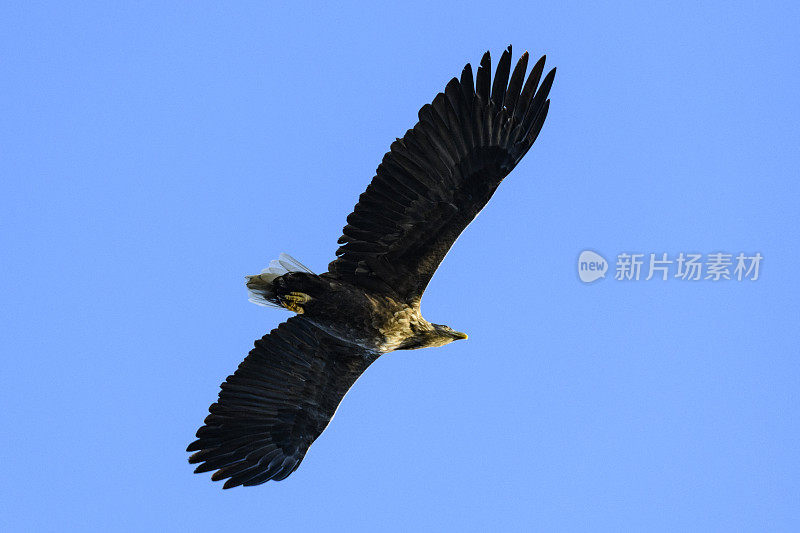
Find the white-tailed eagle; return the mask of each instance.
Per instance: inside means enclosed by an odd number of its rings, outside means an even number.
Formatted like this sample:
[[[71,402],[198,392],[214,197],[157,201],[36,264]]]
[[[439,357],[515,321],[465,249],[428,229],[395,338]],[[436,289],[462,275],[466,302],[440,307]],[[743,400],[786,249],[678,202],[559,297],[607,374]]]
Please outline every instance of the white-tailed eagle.
[[[528,54],[524,53],[511,71],[511,46],[501,56],[492,83],[490,53],[485,53],[475,76],[469,63],[431,102],[420,109],[417,124],[394,142],[346,222],[336,255],[325,274],[316,275],[286,254],[260,274],[246,277],[251,302],[284,307],[297,314],[260,339],[235,372],[222,383],[218,398],[187,450],[192,452],[189,463],[200,463],[195,472],[213,471],[212,480],[227,479],[224,488],[285,479],[299,466],[307,451],[328,424],[346,392],[374,360],[390,351],[440,346],[468,336],[447,326],[427,322],[420,313],[420,299],[431,277],[458,236],[489,201],[497,187],[533,145],[546,119],[555,69],[542,78],[545,56],[537,61],[526,78]]]

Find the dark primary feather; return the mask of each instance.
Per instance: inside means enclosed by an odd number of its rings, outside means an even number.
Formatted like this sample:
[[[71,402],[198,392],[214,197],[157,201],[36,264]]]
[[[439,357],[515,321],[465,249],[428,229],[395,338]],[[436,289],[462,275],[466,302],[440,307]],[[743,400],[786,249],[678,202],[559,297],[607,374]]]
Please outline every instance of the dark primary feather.
[[[473,84],[472,68],[468,63],[459,79],[453,78],[442,93],[420,110],[418,124],[390,146],[371,183],[347,219],[334,261],[329,266],[329,275],[369,290],[395,293],[410,303],[418,302],[431,277],[458,236],[487,203],[502,180],[517,164],[536,140],[546,117],[549,106],[548,94],[556,71],[550,70],[539,87],[545,56],[535,64],[523,86],[528,57],[527,52],[520,58],[510,77],[511,51],[510,45],[500,59],[493,85],[491,81],[491,59],[488,52],[483,56]]]
[[[223,488],[241,485],[256,485],[267,481],[284,479],[298,467],[311,444],[326,427],[344,396],[356,380],[379,355],[335,339],[298,315],[290,319],[255,343],[255,347],[240,365],[237,371],[222,383],[218,401],[209,407],[210,413],[197,433],[197,440],[190,444],[186,451],[196,451],[190,458],[190,463],[200,463],[195,472],[217,471],[211,476],[214,481],[229,478]]]

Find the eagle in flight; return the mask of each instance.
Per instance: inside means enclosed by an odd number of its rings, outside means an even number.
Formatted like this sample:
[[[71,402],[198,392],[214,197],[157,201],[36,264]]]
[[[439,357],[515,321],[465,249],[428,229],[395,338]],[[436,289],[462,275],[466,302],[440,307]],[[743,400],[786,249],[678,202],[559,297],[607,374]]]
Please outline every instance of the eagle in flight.
[[[419,122],[393,143],[346,222],[336,255],[327,272],[317,275],[284,253],[260,274],[246,277],[251,302],[282,307],[296,314],[259,340],[238,368],[221,386],[220,394],[187,450],[197,473],[213,471],[212,481],[227,479],[223,488],[257,485],[270,480],[282,480],[298,468],[310,446],[325,429],[349,388],[380,355],[391,351],[441,346],[468,336],[445,325],[429,323],[420,312],[421,297],[432,276],[456,239],[487,203],[498,186],[533,145],[546,119],[555,68],[542,78],[545,56],[537,61],[526,78],[528,52],[523,54],[511,71],[511,45],[501,56],[492,82],[490,53],[486,52],[474,77],[470,64],[418,113]]]

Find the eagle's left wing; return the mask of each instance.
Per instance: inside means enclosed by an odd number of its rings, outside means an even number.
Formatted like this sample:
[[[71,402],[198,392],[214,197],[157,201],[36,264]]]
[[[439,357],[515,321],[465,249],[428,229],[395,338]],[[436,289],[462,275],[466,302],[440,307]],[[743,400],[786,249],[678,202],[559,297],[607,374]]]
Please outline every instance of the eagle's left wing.
[[[223,488],[241,485],[256,485],[271,480],[282,480],[298,467],[309,447],[327,426],[344,396],[356,380],[377,357],[377,353],[343,342],[329,335],[302,317],[296,315],[255,343],[255,347],[235,371],[221,386],[218,401],[210,406],[204,425],[197,432],[197,439],[188,446],[187,451],[195,451],[188,462],[201,463],[194,472],[217,471],[211,476],[214,481],[229,478]]]
[[[493,84],[491,80],[491,61],[488,51],[483,57],[473,84],[472,69],[468,63],[459,79],[453,78],[436,98],[419,111],[419,122],[400,139],[393,143],[377,170],[377,174],[347,219],[336,255],[326,275],[344,280],[369,290],[393,292],[412,304],[419,301],[426,286],[455,240],[489,200],[504,177],[511,171],[530,148],[541,130],[549,108],[548,96],[556,70],[549,71],[539,86],[544,66],[544,56],[535,64],[524,84],[528,55],[523,54],[510,76],[511,46],[500,58]]]

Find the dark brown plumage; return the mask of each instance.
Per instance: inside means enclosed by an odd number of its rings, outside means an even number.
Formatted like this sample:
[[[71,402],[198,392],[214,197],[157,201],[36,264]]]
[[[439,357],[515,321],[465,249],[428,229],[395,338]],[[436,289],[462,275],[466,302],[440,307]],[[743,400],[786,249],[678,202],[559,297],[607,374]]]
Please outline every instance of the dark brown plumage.
[[[259,275],[247,277],[252,301],[264,305],[277,305],[299,313],[258,341],[235,373],[228,377],[189,450],[194,452],[189,462],[200,463],[195,472],[215,471],[212,480],[227,479],[224,488],[283,479],[297,468],[312,442],[322,433],[348,389],[373,361],[388,351],[444,345],[467,335],[424,320],[419,309],[421,297],[431,277],[458,236],[487,203],[499,184],[532,146],[546,118],[555,68],[542,79],[545,57],[536,62],[523,86],[529,56],[525,52],[511,72],[511,46],[501,56],[493,83],[489,52],[483,56],[475,78],[468,63],[459,79],[453,78],[436,98],[419,111],[419,122],[391,147],[346,223],[335,258],[325,274],[316,275],[285,254]]]

